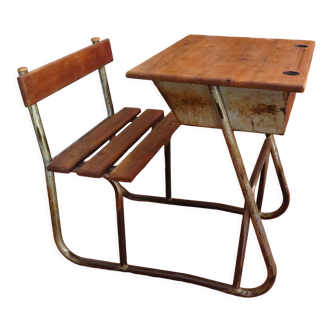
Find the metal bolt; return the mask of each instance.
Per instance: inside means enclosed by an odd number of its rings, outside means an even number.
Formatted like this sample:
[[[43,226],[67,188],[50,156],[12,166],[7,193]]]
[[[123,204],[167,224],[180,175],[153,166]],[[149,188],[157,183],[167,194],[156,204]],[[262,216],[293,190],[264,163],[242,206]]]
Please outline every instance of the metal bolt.
[[[19,69],[18,67],[18,72],[19,76],[21,76],[27,73],[28,72],[28,68],[26,67],[20,67]]]

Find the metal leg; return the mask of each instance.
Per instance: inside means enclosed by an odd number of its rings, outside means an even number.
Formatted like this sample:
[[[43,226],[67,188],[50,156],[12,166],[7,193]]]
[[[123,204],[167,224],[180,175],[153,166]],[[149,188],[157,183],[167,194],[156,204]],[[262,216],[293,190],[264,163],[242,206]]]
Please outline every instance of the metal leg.
[[[98,69],[99,74],[103,92],[104,98],[108,116],[110,116],[114,115],[114,110],[111,95],[107,78],[106,71],[105,67],[102,67]],[[100,38],[99,37],[95,37],[91,39],[91,42],[94,44],[98,43],[100,40]]]
[[[125,231],[124,216],[123,197],[122,190],[118,182],[113,181],[109,181],[113,187],[115,192],[116,202],[117,219],[118,235],[119,252],[121,269],[126,269],[127,267],[127,261],[126,244]]]
[[[167,200],[171,200],[172,196],[171,195],[171,142],[169,139],[168,143],[166,143],[164,147],[165,161],[165,182],[166,194],[166,198]]]
[[[283,200],[282,204],[276,211],[268,213],[261,213],[261,218],[264,219],[273,219],[278,217],[282,215],[287,209],[289,205],[290,201],[290,194],[289,190],[283,169],[280,158],[276,143],[273,135],[266,135],[271,138],[272,149],[271,150],[271,154],[280,185],[282,192],[283,196]]]
[[[268,289],[264,290],[266,291],[271,288],[275,280],[276,274],[276,266],[265,232],[261,219],[259,210],[255,201],[251,186],[247,176],[240,152],[231,126],[229,121],[227,112],[225,107],[218,87],[214,86],[209,87],[212,98],[215,102],[217,111],[219,115],[220,123],[230,154],[245,200],[247,209],[249,209],[253,226],[262,252],[267,269],[268,274],[266,282]]]
[[[265,163],[262,169],[260,177],[260,181],[258,191],[257,198],[256,200],[259,211],[261,211],[262,207],[264,193],[268,167],[269,161],[269,156],[267,156]]]
[[[118,182],[109,181],[115,190],[117,218],[118,230],[119,248],[120,264],[116,263],[93,259],[90,259],[79,256],[70,251],[65,244],[62,236],[60,219],[58,205],[54,173],[50,172],[45,169],[46,180],[52,224],[53,234],[55,242],[61,254],[69,260],[76,264],[91,267],[112,270],[119,270],[126,271],[127,267],[126,246],[124,222],[123,197],[121,188]]]
[[[259,211],[261,208],[264,191],[267,171],[268,159],[271,147],[271,139],[266,139],[262,148],[258,159],[251,177],[250,182],[253,191],[254,193],[258,178],[258,174],[261,173],[257,199],[257,204]],[[248,238],[250,219],[250,212],[249,208],[245,204],[245,210],[242,221],[238,250],[235,270],[233,282],[233,286],[236,288],[240,287],[245,256],[247,240]]]
[[[234,288],[239,288],[241,283],[243,268],[248,237],[249,232],[250,218],[250,213],[249,209],[245,206],[245,213],[242,219],[241,229],[240,234],[236,264],[233,281],[233,284]]]

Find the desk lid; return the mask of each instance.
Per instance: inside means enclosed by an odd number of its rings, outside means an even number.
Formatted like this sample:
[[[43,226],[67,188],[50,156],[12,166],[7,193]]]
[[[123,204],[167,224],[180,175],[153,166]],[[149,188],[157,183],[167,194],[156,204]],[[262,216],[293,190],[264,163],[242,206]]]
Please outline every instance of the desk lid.
[[[145,79],[156,81],[174,82],[211,85],[284,91],[295,92],[303,92],[305,87],[315,44],[315,41],[232,37],[189,35],[126,73],[126,77],[130,78]]]

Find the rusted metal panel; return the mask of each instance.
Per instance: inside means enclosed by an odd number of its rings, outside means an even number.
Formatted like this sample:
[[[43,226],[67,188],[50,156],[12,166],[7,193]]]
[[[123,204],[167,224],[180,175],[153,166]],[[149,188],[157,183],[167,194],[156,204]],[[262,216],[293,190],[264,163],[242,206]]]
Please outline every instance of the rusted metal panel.
[[[274,134],[284,134],[286,126],[286,111],[289,92],[265,90],[240,88],[223,87],[219,87],[219,89],[223,98],[231,124],[234,130]]]
[[[181,124],[204,127],[215,128],[220,128],[220,122],[214,111],[214,103],[210,95],[208,87],[204,85],[181,83],[166,82],[154,81],[156,86],[171,109]]]
[[[287,126],[289,119],[290,115],[293,105],[293,104],[295,100],[296,94],[295,92],[291,92],[289,95],[287,102],[286,111],[286,122],[285,126]]]
[[[226,87],[219,87],[225,104],[231,125],[234,130],[252,132],[271,134],[284,134],[295,94],[287,92],[266,90]],[[156,86],[181,124],[213,128],[220,128],[220,122],[216,116],[214,109],[214,105],[207,86],[193,84],[155,81]]]

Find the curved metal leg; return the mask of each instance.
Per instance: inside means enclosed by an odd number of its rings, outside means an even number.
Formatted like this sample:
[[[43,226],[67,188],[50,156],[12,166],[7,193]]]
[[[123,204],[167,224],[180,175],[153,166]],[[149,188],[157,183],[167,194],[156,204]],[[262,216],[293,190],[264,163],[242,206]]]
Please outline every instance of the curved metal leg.
[[[256,200],[257,206],[260,212],[262,207],[264,194],[266,181],[267,176],[267,172],[269,163],[269,155],[267,155],[266,158],[265,162],[262,168],[260,176],[260,180],[258,190],[257,198]],[[252,179],[251,177],[250,182],[252,185]]]
[[[289,205],[290,201],[290,194],[289,190],[283,169],[280,158],[279,154],[274,137],[274,135],[266,135],[271,138],[272,147],[271,152],[271,154],[280,185],[282,191],[283,197],[283,201],[280,207],[276,210],[272,212],[266,213],[262,212],[261,214],[261,218],[264,219],[273,219],[278,217],[282,215],[287,209]]]
[[[265,141],[263,145],[251,177],[250,182],[252,189],[254,194],[260,173],[260,180],[257,198],[257,206],[259,210],[261,209],[266,179],[268,163],[269,159],[269,155],[271,147],[271,141],[268,137]],[[236,263],[233,282],[233,286],[237,288],[240,287],[245,256],[247,240],[248,238],[250,219],[250,212],[249,208],[245,204],[245,212],[243,216],[240,234],[238,250]]]
[[[114,261],[98,259],[97,258],[81,256],[69,248],[64,237],[60,211],[60,205],[56,181],[56,175],[53,173],[45,170],[45,176],[48,199],[49,204],[53,237],[56,246],[59,251],[66,259],[75,264],[81,266],[85,266],[90,268],[101,269],[111,271],[122,271],[127,262],[126,250],[124,250],[126,245],[125,228],[125,218],[124,201],[121,189],[118,183],[112,183],[115,193],[115,198],[116,202],[118,226],[119,248],[122,248],[120,256],[120,263]]]

